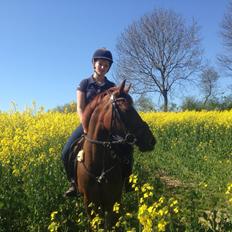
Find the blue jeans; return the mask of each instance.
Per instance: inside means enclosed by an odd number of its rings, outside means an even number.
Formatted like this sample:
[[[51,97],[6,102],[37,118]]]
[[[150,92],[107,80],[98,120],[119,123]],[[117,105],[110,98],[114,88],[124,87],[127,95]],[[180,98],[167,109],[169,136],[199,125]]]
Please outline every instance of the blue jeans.
[[[71,157],[70,153],[71,151],[72,144],[77,140],[80,139],[84,132],[83,129],[82,124],[80,124],[73,132],[69,138],[64,146],[63,150],[62,151],[62,157],[61,157],[63,161],[67,175],[69,180],[73,181],[75,179],[74,168],[74,158],[76,157]]]

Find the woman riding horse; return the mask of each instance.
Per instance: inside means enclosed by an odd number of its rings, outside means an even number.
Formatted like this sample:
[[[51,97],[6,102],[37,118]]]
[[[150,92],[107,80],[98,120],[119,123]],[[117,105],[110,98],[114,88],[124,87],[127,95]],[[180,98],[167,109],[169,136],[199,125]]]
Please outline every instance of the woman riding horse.
[[[100,48],[95,51],[92,58],[92,62],[94,70],[94,74],[90,77],[81,81],[77,89],[77,110],[80,120],[80,124],[72,134],[66,143],[63,149],[62,154],[62,158],[67,176],[70,183],[69,189],[65,192],[64,196],[79,196],[76,186],[75,182],[74,163],[74,156],[70,155],[72,151],[71,148],[74,143],[79,139],[80,139],[83,134],[87,132],[87,128],[83,127],[83,113],[86,106],[96,95],[116,85],[107,79],[105,75],[109,70],[113,62],[112,55],[110,51],[104,48]]]

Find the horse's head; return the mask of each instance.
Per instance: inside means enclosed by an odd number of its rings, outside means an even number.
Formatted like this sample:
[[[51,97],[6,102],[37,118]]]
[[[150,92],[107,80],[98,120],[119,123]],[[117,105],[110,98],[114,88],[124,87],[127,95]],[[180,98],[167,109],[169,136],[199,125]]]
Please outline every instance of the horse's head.
[[[145,151],[152,150],[156,142],[155,138],[146,122],[143,121],[133,106],[133,101],[131,97],[128,93],[130,87],[125,87],[125,81],[123,81],[120,86],[113,89],[109,92],[108,96],[105,96],[105,102],[104,106],[105,110],[105,116],[103,121],[105,126],[111,134],[123,138],[125,143],[133,144],[134,142],[138,146],[141,151]]]
[[[83,122],[90,133],[95,140],[95,141],[100,140],[99,135],[100,135],[99,130],[103,131],[101,132],[101,138],[112,137],[112,143],[118,144],[122,143],[131,144],[131,145],[135,143],[141,151],[147,151],[153,149],[156,141],[147,123],[143,121],[133,106],[133,101],[131,97],[128,93],[130,87],[125,87],[125,79],[120,86],[112,88],[102,93],[95,98],[86,108],[84,113]]]

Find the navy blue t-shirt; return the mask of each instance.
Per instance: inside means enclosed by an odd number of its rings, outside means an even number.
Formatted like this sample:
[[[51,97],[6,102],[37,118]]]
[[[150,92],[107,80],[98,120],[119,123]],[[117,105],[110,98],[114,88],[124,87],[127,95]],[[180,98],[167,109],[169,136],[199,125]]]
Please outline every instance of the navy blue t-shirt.
[[[86,104],[87,104],[98,94],[105,91],[106,90],[110,88],[115,86],[115,84],[114,83],[110,81],[105,77],[105,82],[101,85],[100,85],[94,80],[93,76],[90,77],[82,80],[77,88],[77,90],[78,90],[85,93],[86,99]]]

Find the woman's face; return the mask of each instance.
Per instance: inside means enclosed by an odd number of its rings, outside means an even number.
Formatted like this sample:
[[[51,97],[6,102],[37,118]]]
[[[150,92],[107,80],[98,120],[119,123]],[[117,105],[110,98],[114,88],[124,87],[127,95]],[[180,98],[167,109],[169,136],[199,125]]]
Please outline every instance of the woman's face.
[[[105,75],[108,71],[110,67],[110,65],[109,61],[103,59],[99,59],[95,61],[94,64],[94,68],[98,75]]]

